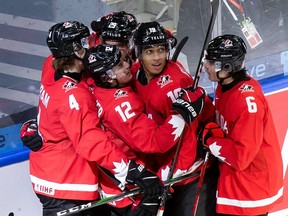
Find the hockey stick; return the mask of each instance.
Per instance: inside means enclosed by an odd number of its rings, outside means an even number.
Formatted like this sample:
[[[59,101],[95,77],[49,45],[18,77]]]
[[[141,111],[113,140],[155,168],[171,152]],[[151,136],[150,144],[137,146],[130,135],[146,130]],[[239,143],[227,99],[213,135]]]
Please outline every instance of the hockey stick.
[[[176,62],[181,51],[184,46],[188,40],[190,38],[187,36],[185,36],[179,43],[175,49],[175,53],[174,51],[172,58],[170,59],[175,62]]]
[[[211,17],[209,23],[209,24],[204,42],[201,53],[198,63],[195,76],[193,86],[192,84],[192,89],[195,90],[198,85],[204,62],[203,61],[204,53],[207,48],[208,44],[212,34],[212,32],[217,15],[219,4],[219,0],[210,0],[211,12]]]
[[[194,91],[197,86],[199,81],[200,75],[200,69],[202,72],[203,62],[202,60],[204,55],[204,51],[207,47],[209,40],[211,36],[217,13],[219,5],[219,0],[210,0],[211,8],[211,17],[206,35],[199,60],[195,77],[197,77],[197,79],[195,78],[192,88]],[[168,175],[168,179],[172,177],[173,176],[174,168],[178,159],[179,153],[182,145],[182,139],[184,132],[184,128],[183,131],[179,139],[177,146],[176,152],[172,162],[170,168]],[[169,185],[164,188],[164,192],[161,198],[161,201],[158,209],[157,216],[162,216],[164,212],[166,202],[168,194],[169,189]],[[184,37],[181,41],[177,47],[177,49],[179,45],[179,49],[180,48],[176,54],[176,60],[178,56],[183,46],[184,46],[188,39],[188,37]],[[175,56],[173,55],[172,59]]]
[[[71,208],[66,210],[60,211],[54,214],[54,216],[61,216],[72,215],[88,209],[92,208],[109,203],[110,202],[129,197],[136,195],[142,192],[140,188],[136,187],[138,188],[132,189],[129,191],[121,193],[121,194],[105,198],[102,199],[98,201],[94,201]],[[182,181],[187,179],[197,177],[199,176],[199,172],[193,172],[185,175],[169,179],[164,182],[165,186],[171,185]]]
[[[207,151],[205,154],[204,162],[203,162],[200,173],[199,181],[197,187],[194,203],[193,202],[192,216],[196,216],[198,205],[200,197],[201,190],[203,183],[204,178],[207,166],[209,158],[209,154],[210,154],[208,150]]]
[[[175,166],[178,159],[179,153],[182,145],[182,141],[185,129],[185,127],[184,127],[182,132],[177,143],[177,146],[174,158],[173,159],[170,166],[168,176],[167,174],[167,179],[172,179]],[[159,206],[157,214],[157,216],[162,216],[164,212],[165,206],[167,199],[169,191],[170,185],[168,185],[164,187],[164,189]],[[171,59],[174,62],[176,62],[181,51],[184,46],[188,40],[190,38],[187,36],[185,36],[179,43],[176,48],[174,53]]]
[[[214,25],[216,19],[219,6],[219,0],[210,0],[211,12],[211,16],[209,24],[204,42],[199,60],[197,67],[197,72],[196,70],[195,79],[191,90],[195,90],[198,85],[203,66],[204,62],[204,52],[207,48],[209,41],[210,40]],[[201,168],[200,177],[195,196],[195,199],[193,204],[192,215],[194,216],[196,215],[202,187],[205,174],[209,158],[209,151],[207,151],[205,155],[204,161]]]
[[[263,42],[263,41],[254,24],[251,20],[249,16],[246,16],[244,12],[246,7],[244,1],[242,1],[242,5],[240,5],[242,9],[242,10],[239,11],[241,12],[243,16],[243,20],[240,22],[238,18],[226,0],[223,0],[224,3],[235,21],[239,26],[248,43],[251,48],[252,49],[259,45],[259,44]],[[231,2],[233,4],[234,1],[228,1]]]
[[[178,141],[177,146],[176,152],[171,164],[167,178],[168,179],[172,179],[175,166],[176,166],[176,163],[178,160],[179,153],[182,145],[182,140],[184,135],[185,127],[184,128]],[[165,206],[168,196],[170,185],[166,185],[164,188],[163,195],[162,193],[161,200],[159,206],[158,211],[156,216],[162,216],[164,212]]]
[[[182,144],[183,135],[184,133],[185,127],[184,127],[182,132],[178,141],[176,150],[175,155],[171,163],[167,179],[171,179],[173,176],[174,169],[177,161]],[[157,214],[157,216],[159,216],[163,215],[164,210],[168,195],[169,191],[170,185],[168,185],[164,187],[164,189],[159,206]],[[181,51],[184,46],[188,40],[190,38],[187,36],[185,36],[179,43],[176,48],[171,59],[174,62],[176,62]]]

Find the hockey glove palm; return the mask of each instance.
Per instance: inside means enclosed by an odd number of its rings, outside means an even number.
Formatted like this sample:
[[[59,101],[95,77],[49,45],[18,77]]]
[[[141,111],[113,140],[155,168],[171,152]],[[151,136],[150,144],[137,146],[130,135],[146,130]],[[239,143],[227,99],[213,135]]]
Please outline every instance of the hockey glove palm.
[[[20,131],[20,137],[24,145],[34,152],[38,151],[42,148],[43,144],[41,136],[38,133],[38,127],[36,119],[31,119],[22,124]]]
[[[172,109],[178,112],[183,118],[186,122],[188,124],[190,124],[201,112],[204,106],[204,99],[206,94],[204,89],[200,87],[197,87],[194,92],[191,87],[187,87],[189,88],[182,89],[179,96],[173,104]]]
[[[127,182],[131,184],[135,184],[139,186],[143,191],[145,195],[152,196],[158,196],[162,195],[164,188],[164,186],[161,180],[154,174],[146,169],[145,166],[138,164],[135,163],[135,161],[130,161],[128,172],[126,179]]]

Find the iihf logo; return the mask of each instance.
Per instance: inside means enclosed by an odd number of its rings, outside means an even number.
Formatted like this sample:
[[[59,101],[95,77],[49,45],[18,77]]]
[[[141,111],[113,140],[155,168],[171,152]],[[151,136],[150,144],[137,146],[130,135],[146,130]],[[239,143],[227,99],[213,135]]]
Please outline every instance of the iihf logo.
[[[162,75],[161,77],[160,75],[159,81],[158,79],[157,84],[161,86],[161,88],[171,82],[172,82],[171,77],[170,79],[170,75]]]

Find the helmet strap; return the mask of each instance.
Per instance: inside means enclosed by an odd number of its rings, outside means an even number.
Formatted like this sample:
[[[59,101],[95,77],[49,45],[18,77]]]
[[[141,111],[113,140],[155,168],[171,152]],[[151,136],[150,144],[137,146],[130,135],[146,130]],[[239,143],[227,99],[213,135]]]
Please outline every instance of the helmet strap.
[[[82,61],[83,61],[83,58],[80,58],[77,54],[76,56],[75,50],[72,56],[76,59]],[[88,49],[84,48],[85,49],[85,53],[88,51],[86,50]]]
[[[217,74],[216,75],[219,80],[219,82],[218,83],[222,85],[222,84],[224,81],[225,80],[231,77],[232,76],[231,73],[228,73],[228,76],[224,78],[219,77],[219,75],[220,71],[219,71],[215,73]]]
[[[114,85],[111,85],[111,88],[119,88],[119,83],[117,79],[112,79],[116,82],[112,84]]]

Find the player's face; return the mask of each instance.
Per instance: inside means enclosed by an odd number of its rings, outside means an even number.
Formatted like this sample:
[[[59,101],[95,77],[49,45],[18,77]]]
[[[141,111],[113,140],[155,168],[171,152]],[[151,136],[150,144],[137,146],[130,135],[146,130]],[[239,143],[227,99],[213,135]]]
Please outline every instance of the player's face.
[[[118,85],[121,87],[125,86],[130,82],[132,78],[132,74],[130,72],[130,64],[123,60],[121,60],[119,64],[112,69],[112,70],[116,76],[116,80],[118,81]]]
[[[221,81],[221,80],[220,79],[224,79],[222,82],[222,84],[228,84],[233,81],[233,79],[230,75],[229,77],[229,72],[226,71],[221,69],[221,62],[217,61],[205,60],[204,63],[204,67],[208,75],[209,80],[214,82],[218,82]]]
[[[215,67],[214,61],[209,60],[205,60],[204,63],[204,67],[210,81],[215,82],[221,81],[217,78],[217,75]]]
[[[157,45],[153,46],[149,46],[148,48],[143,48],[141,55],[141,62],[145,72],[152,76],[154,76],[160,74],[163,70],[166,64],[167,56],[167,52],[165,46],[161,45]]]

